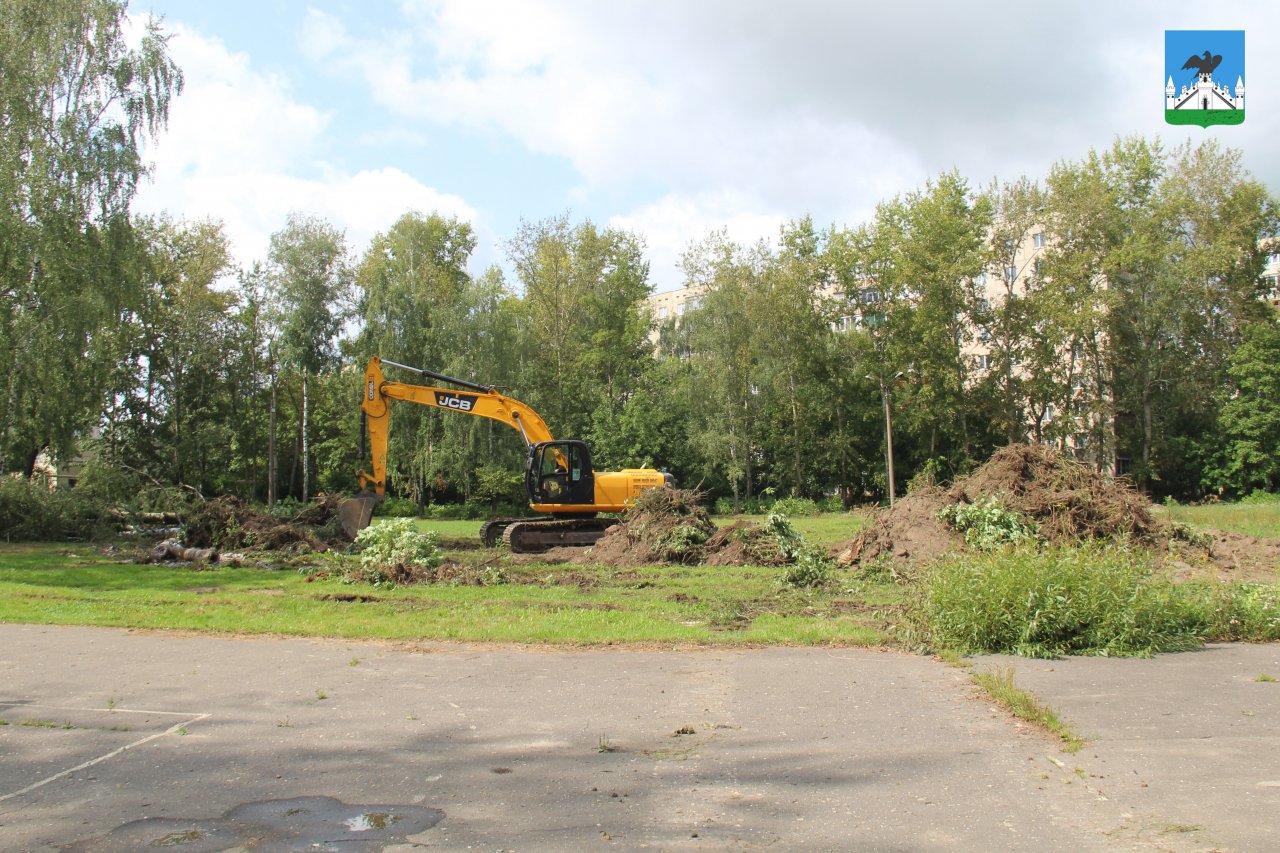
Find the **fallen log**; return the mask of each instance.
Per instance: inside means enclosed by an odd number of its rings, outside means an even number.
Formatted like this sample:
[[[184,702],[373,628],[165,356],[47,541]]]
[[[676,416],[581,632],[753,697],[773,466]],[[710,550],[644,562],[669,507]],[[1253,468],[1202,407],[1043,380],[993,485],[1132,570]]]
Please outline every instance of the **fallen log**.
[[[175,560],[193,562],[217,562],[220,557],[216,548],[191,548],[185,547],[178,541],[174,539],[167,539],[152,548],[149,554],[151,562],[160,562],[168,560]]]

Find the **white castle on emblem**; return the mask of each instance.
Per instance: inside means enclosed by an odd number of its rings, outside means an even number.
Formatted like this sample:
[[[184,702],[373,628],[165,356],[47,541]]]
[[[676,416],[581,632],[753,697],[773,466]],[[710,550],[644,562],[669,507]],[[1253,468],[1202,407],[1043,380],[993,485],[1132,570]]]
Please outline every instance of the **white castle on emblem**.
[[[1245,87],[1242,79],[1239,75],[1233,96],[1231,87],[1214,83],[1211,72],[1200,71],[1194,86],[1183,85],[1180,91],[1176,90],[1171,75],[1165,89],[1167,110],[1244,110]]]

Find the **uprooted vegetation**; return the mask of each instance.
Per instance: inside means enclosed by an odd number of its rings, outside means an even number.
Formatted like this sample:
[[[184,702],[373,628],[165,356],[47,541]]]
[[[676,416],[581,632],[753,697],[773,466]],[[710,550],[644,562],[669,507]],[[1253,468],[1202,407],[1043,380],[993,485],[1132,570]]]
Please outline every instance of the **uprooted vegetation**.
[[[1254,541],[1252,549],[1243,546],[1239,536],[1195,532],[1158,516],[1149,502],[1122,479],[1111,479],[1047,447],[1018,445],[999,450],[985,465],[947,489],[931,486],[911,494],[877,516],[863,534],[843,548],[839,561],[865,575],[886,574],[908,583],[909,615],[901,637],[913,647],[950,649],[964,653],[1003,652],[1035,656],[1069,654],[1140,655],[1191,647],[1207,639],[1273,639],[1280,636],[1280,598],[1274,586],[1219,583],[1225,581],[1276,580],[1278,543]]]
[[[946,489],[931,485],[896,502],[894,507],[880,511],[862,533],[839,550],[838,563],[848,566],[864,566],[888,560],[905,573],[960,550],[978,551],[1024,540],[1062,546],[1093,542],[1122,543],[1158,553],[1164,565],[1189,577],[1199,567],[1209,566],[1229,574],[1234,581],[1273,578],[1280,551],[1276,544],[1218,532],[1197,533],[1157,516],[1148,500],[1122,478],[1107,478],[1090,467],[1042,445],[1012,445],[996,452],[987,463]]]
[[[763,525],[740,521],[718,529],[700,502],[703,496],[695,491],[678,489],[654,489],[643,493],[627,511],[620,522],[607,530],[605,536],[583,556],[592,563],[613,567],[637,566],[668,563],[731,566],[751,565],[793,568],[783,572],[781,580],[784,585],[799,587],[820,586],[829,577],[830,559],[816,549],[809,546],[783,514],[771,514]]]
[[[212,548],[220,550],[252,550],[298,552],[325,552],[336,544],[345,542],[337,517],[338,496],[322,495],[291,518],[281,518],[243,503],[237,498],[228,496],[202,502],[191,509],[184,525],[183,545],[190,548]]]

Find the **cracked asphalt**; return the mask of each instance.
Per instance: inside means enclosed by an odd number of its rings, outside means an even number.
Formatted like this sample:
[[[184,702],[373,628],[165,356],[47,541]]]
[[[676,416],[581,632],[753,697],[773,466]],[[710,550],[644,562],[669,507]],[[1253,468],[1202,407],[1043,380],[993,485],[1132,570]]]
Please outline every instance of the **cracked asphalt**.
[[[1225,645],[1149,660],[980,658],[973,667],[1012,667],[1018,684],[1057,711],[1088,743],[1078,754],[993,707],[970,683],[969,669],[893,652],[859,649],[568,650],[206,636],[74,627],[0,625],[0,849],[133,850],[153,845],[175,850],[736,850],[997,851],[1183,850],[1255,851],[1280,850],[1280,681],[1280,645]]]

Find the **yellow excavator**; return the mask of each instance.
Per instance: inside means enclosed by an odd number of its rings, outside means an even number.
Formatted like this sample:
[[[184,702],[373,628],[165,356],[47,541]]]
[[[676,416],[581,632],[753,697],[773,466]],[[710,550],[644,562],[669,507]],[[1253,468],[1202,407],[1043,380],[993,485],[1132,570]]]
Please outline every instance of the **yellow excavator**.
[[[367,431],[371,453],[371,473],[359,471],[360,493],[339,505],[339,516],[345,532],[352,537],[369,524],[373,508],[385,497],[387,449],[392,401],[405,401],[499,421],[518,431],[528,448],[524,484],[530,506],[541,517],[493,519],[482,524],[481,540],[488,547],[503,542],[515,553],[536,553],[558,545],[590,545],[599,539],[614,521],[596,517],[601,513],[621,512],[647,489],[674,486],[672,475],[649,468],[627,469],[616,472],[595,472],[587,444],[579,440],[556,440],[542,418],[533,409],[497,389],[375,357],[368,362],[362,393],[361,456]],[[382,366],[398,368],[455,387],[451,388],[386,381]]]

